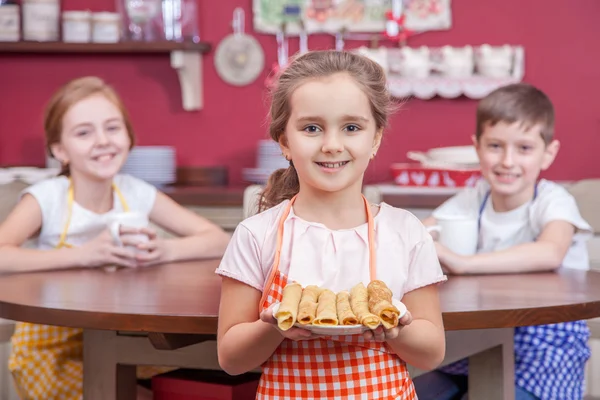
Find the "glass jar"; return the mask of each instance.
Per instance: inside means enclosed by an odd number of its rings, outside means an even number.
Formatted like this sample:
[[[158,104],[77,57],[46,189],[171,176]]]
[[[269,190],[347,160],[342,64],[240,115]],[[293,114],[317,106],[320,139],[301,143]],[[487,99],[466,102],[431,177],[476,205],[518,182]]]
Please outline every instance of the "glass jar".
[[[23,16],[23,39],[31,41],[59,41],[59,36],[60,0],[22,0]]]
[[[62,36],[64,42],[82,43],[91,42],[91,11],[64,11],[62,14],[63,25],[62,23]]]

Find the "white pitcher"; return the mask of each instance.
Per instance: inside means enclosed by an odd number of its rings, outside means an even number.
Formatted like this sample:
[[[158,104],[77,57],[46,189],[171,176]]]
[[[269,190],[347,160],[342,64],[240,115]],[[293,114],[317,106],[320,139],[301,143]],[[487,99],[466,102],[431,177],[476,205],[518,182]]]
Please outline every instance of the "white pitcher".
[[[471,76],[473,74],[474,64],[474,52],[472,46],[457,47],[445,46],[440,49],[440,60],[436,67],[436,69],[446,76],[457,78],[463,78]]]

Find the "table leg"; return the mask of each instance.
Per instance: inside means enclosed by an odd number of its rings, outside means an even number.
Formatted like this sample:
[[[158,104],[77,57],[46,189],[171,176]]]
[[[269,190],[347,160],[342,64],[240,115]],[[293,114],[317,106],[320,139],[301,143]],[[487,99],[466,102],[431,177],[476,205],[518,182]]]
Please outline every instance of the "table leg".
[[[456,331],[446,331],[446,349],[445,358],[441,365],[447,365],[465,358],[469,358],[469,400],[514,400],[514,353],[513,338],[514,330],[510,327],[500,329],[487,329]],[[416,369],[412,366],[408,366],[411,377],[415,377],[427,372]]]
[[[503,329],[501,333],[505,337],[503,343],[500,345],[469,357],[469,400],[514,400],[515,394],[514,365],[514,352],[513,329]]]
[[[84,359],[83,400],[131,400],[136,398],[136,367],[132,365],[117,365],[118,360],[117,333],[113,331],[84,330]]]

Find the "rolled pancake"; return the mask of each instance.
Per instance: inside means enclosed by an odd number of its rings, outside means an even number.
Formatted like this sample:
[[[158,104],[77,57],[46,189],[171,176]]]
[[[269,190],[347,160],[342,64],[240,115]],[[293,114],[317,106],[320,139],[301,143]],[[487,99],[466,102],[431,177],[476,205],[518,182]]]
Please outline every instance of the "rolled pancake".
[[[324,326],[338,326],[338,319],[336,309],[336,297],[335,293],[328,289],[324,289],[319,296],[318,301],[317,312],[316,317],[312,323],[313,325]]]
[[[367,290],[363,284],[359,283],[352,288],[350,292],[350,302],[352,310],[357,317],[360,323],[374,330],[380,323],[380,319],[377,315],[373,314],[369,311],[368,300],[368,294]]]
[[[311,324],[316,317],[318,302],[318,298],[322,291],[319,287],[313,285],[309,285],[303,290],[299,305],[297,320],[299,324],[306,325]]]
[[[276,312],[275,317],[277,320],[278,326],[281,330],[285,331],[291,328],[295,324],[302,292],[302,286],[297,283],[292,283],[287,285],[283,290],[283,294],[278,311]]]
[[[392,303],[392,292],[383,281],[375,280],[367,285],[367,289],[369,300],[369,308],[370,312],[378,316],[381,320],[384,327],[390,329],[398,325],[400,311]]]
[[[336,298],[336,302],[337,314],[339,321],[340,325],[358,325],[359,323],[358,319],[352,310],[350,303],[350,293],[346,291],[342,291],[337,294]]]

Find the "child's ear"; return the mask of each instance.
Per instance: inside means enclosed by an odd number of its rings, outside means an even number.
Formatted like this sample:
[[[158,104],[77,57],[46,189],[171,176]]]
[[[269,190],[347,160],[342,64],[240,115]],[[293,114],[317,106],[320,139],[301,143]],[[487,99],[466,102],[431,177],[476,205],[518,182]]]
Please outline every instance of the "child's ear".
[[[51,145],[50,144],[50,149],[52,156],[62,164],[68,164],[69,161],[67,156],[61,143],[55,143]]]
[[[372,150],[373,157],[376,154],[381,144],[382,139],[383,135],[383,129],[379,129],[376,133],[374,139]]]
[[[549,168],[552,164],[555,159],[558,152],[560,148],[560,143],[558,140],[554,140],[546,146],[542,162],[541,170],[545,170]]]
[[[284,133],[280,137],[278,142],[281,150],[284,157],[288,160],[290,159],[289,152],[289,148],[287,145],[287,140]]]
[[[476,149],[479,149],[479,142],[476,136],[477,135],[472,135],[471,138],[473,144]]]

